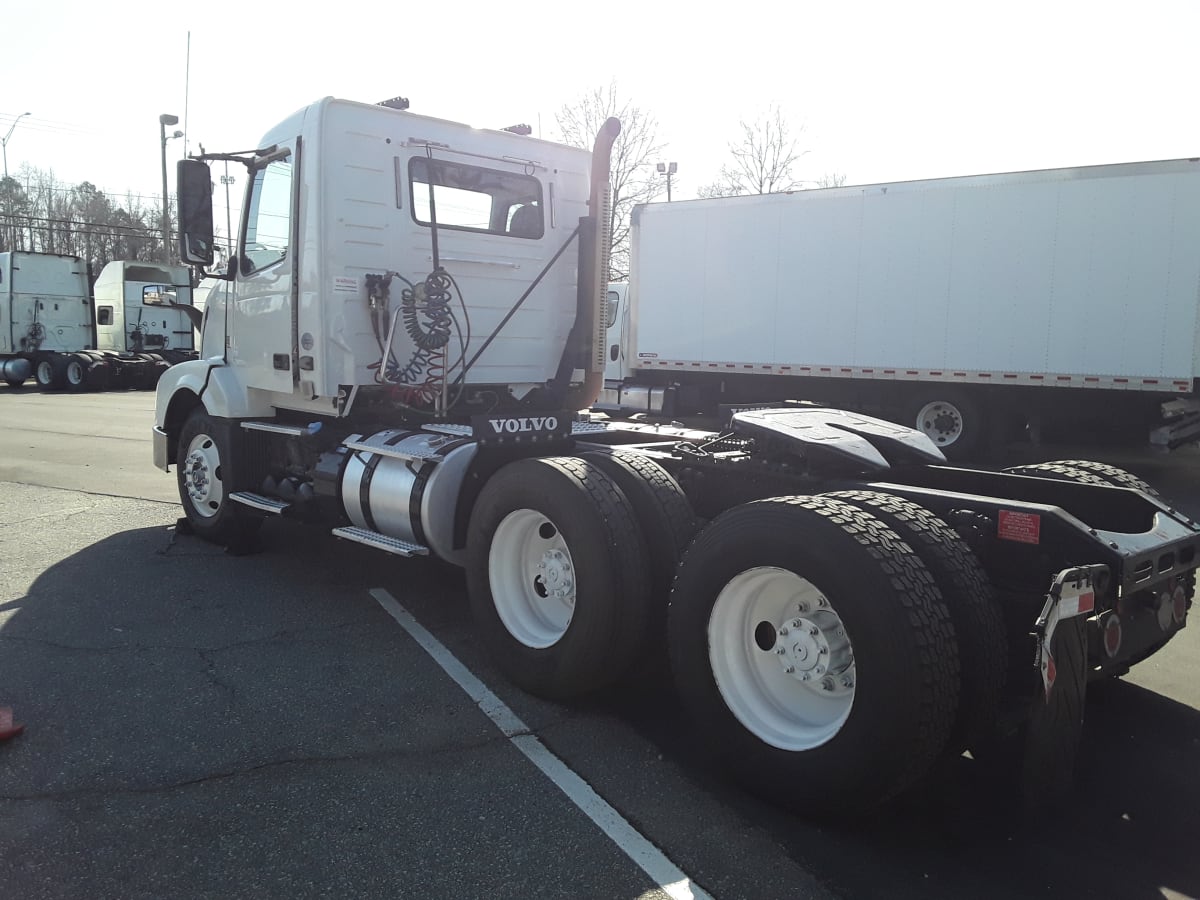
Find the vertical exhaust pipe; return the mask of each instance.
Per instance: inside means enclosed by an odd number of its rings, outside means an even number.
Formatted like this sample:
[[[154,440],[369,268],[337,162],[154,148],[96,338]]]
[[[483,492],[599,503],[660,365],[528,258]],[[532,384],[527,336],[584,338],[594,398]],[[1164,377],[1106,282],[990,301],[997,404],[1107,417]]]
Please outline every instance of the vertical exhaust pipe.
[[[584,382],[571,408],[586,408],[594,403],[601,389],[605,364],[607,317],[607,284],[612,226],[611,156],[614,144],[621,131],[621,123],[616,117],[609,117],[601,127],[594,142],[591,164],[589,211],[594,227],[580,234],[591,238],[590,246],[581,246],[580,286],[577,325],[590,321],[589,361],[585,371]]]

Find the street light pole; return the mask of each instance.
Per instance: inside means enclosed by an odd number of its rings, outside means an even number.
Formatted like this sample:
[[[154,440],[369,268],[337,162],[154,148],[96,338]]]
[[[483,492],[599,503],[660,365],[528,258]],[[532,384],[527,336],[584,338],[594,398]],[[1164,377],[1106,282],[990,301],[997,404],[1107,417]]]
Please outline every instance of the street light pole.
[[[677,162],[663,163],[659,162],[656,167],[658,174],[666,174],[667,190],[667,201],[671,203],[671,185],[672,177],[677,171]]]
[[[177,116],[169,114],[162,114],[159,116],[160,128],[162,173],[162,220],[161,224],[165,259],[167,263],[171,263],[170,224],[167,175],[166,148],[168,139],[165,126],[178,124],[179,120]],[[182,131],[177,131],[170,137],[175,138],[182,136]]]
[[[8,131],[0,144],[2,144],[3,156],[4,179],[8,179],[7,158],[7,145],[19,121],[26,116],[32,115],[28,111],[21,114],[14,119]]]

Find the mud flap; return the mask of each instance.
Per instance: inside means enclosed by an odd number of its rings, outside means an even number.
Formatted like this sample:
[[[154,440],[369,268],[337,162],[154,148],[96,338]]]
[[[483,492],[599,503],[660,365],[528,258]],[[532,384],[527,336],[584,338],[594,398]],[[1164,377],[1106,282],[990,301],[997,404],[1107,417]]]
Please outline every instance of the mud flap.
[[[1036,659],[1041,688],[1033,699],[1029,718],[1023,730],[1021,769],[1021,794],[1026,810],[1041,808],[1066,794],[1073,780],[1076,757],[1082,731],[1087,680],[1087,649],[1086,620],[1094,614],[1097,581],[1108,576],[1107,566],[1096,565],[1065,570],[1055,577],[1035,626]]]

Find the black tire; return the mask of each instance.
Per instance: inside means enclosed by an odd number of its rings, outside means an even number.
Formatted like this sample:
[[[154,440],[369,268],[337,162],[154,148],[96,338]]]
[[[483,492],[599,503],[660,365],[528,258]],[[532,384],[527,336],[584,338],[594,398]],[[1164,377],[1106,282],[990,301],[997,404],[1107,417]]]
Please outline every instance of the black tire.
[[[544,698],[561,699],[587,693],[615,683],[625,672],[645,640],[649,605],[649,578],[646,557],[631,504],[609,476],[586,460],[562,457],[518,460],[504,467],[487,482],[474,506],[468,528],[466,573],[469,600],[479,637],[505,675],[524,690]],[[563,592],[557,601],[550,596],[551,590]]]
[[[112,384],[113,373],[109,362],[100,354],[91,355],[92,363],[88,371],[88,389],[97,392],[109,390]]]
[[[1110,485],[1110,482],[1097,474],[1073,466],[1065,463],[1050,462],[1009,467],[1003,470],[1007,473],[1052,479],[1084,484],[1103,485]]]
[[[41,389],[47,391],[54,391],[59,390],[65,385],[65,374],[66,360],[61,354],[49,353],[37,357],[34,362],[34,373],[36,381]]]
[[[195,534],[209,541],[240,550],[261,526],[262,519],[231,499],[230,494],[237,489],[236,462],[231,451],[229,422],[211,417],[200,407],[192,412],[181,429],[176,460],[179,495],[187,518]]]
[[[636,518],[643,544],[647,549],[652,597],[651,630],[658,637],[664,633],[669,592],[679,564],[698,527],[696,516],[686,496],[674,477],[656,462],[640,454],[625,449],[611,452],[586,452],[580,456],[601,469],[614,481],[630,502]]]
[[[1158,492],[1147,482],[1126,470],[1110,465],[1098,462],[1086,460],[1059,460],[1049,464],[1066,467],[1093,475],[1113,486],[1136,489],[1152,496],[1160,496]]]
[[[908,544],[874,515],[843,501],[822,497],[785,497],[747,503],[724,512],[706,526],[690,546],[674,583],[668,620],[669,649],[677,688],[692,718],[737,780],[768,799],[813,812],[840,816],[859,814],[902,792],[928,771],[944,748],[955,717],[959,688],[959,659],[950,616],[930,573]],[[853,688],[848,706],[843,694]]]
[[[83,392],[89,388],[90,377],[89,373],[93,363],[88,356],[78,353],[73,353],[66,357],[63,369],[64,386],[69,392],[76,393]]]
[[[957,639],[961,671],[961,692],[957,715],[946,749],[947,755],[958,756],[964,750],[993,737],[1007,676],[1008,644],[1005,624],[993,586],[975,554],[959,534],[934,513],[907,499],[885,493],[865,491],[846,491],[820,495],[843,500],[869,512],[884,522],[912,547],[931,574],[947,606]]]
[[[901,424],[925,433],[949,460],[969,459],[979,448],[985,433],[985,426],[979,402],[960,390],[928,387],[910,396],[903,413]]]
[[[139,366],[136,383],[139,390],[155,390],[158,382],[169,366],[167,362],[159,358],[148,359]]]

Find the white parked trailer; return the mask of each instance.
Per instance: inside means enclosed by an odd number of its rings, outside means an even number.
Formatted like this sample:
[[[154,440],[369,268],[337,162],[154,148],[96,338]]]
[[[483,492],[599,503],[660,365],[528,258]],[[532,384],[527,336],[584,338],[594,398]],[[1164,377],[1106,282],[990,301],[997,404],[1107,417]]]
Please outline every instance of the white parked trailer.
[[[682,406],[802,397],[865,402],[920,428],[951,452],[975,443],[987,419],[1016,412],[1031,420],[1102,409],[1150,419],[1164,400],[1193,397],[1200,364],[1200,160],[1174,160],[929,180],[644,206],[635,211],[626,358],[627,406],[647,401],[646,385],[674,386]]]

